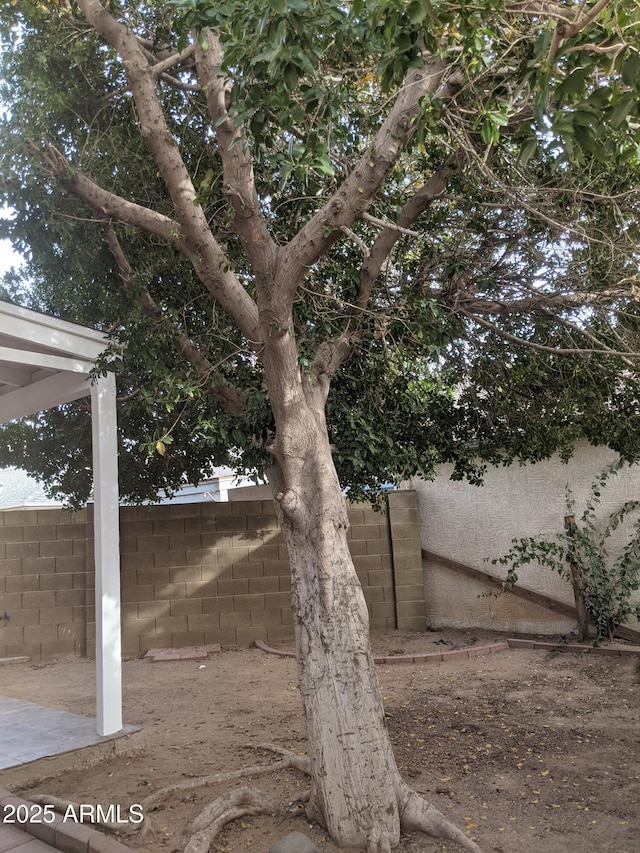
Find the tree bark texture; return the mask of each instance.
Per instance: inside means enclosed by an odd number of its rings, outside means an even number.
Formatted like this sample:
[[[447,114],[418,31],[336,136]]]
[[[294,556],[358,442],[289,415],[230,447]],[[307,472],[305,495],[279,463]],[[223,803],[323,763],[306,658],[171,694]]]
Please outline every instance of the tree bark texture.
[[[399,774],[386,725],[382,697],[370,648],[368,610],[347,543],[348,519],[346,504],[333,462],[325,417],[325,405],[330,378],[317,367],[315,373],[302,373],[290,317],[267,309],[261,314],[272,318],[263,332],[265,347],[261,357],[276,423],[276,437],[270,449],[275,461],[271,477],[279,521],[289,551],[299,684],[307,728],[312,784],[308,815],[324,825],[338,846],[365,850],[369,853],[387,853],[399,844],[401,827],[457,842],[464,850],[479,851],[476,845],[432,807],[406,786]]]
[[[340,846],[385,852],[400,843],[400,819],[395,786],[397,771],[385,723],[382,699],[369,646],[368,611],[347,544],[348,519],[346,505],[332,461],[323,412],[313,405],[313,391],[311,405],[303,392],[295,413],[279,425],[274,451],[279,462],[273,478],[280,523],[289,552],[292,576],[292,597],[300,691],[307,724],[312,783],[309,815],[322,823]]]

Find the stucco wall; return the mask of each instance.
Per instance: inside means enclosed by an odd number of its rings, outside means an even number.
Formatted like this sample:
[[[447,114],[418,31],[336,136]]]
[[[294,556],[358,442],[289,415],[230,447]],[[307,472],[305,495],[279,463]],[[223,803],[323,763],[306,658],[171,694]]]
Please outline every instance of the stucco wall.
[[[451,466],[442,466],[434,482],[413,481],[410,486],[417,490],[423,548],[477,569],[504,576],[506,567],[492,565],[484,560],[500,556],[509,550],[512,538],[561,532],[566,511],[565,487],[568,482],[577,500],[577,516],[581,514],[593,480],[616,456],[607,450],[580,445],[570,463],[564,464],[557,458],[534,465],[489,468],[483,487],[450,481]],[[425,561],[424,565],[427,624],[431,626],[486,627],[494,630],[551,633],[568,631],[575,625],[575,621],[509,595],[492,596],[487,586]],[[598,514],[603,518],[627,499],[640,499],[640,466],[624,469],[610,481],[603,493]],[[533,590],[572,604],[573,594],[571,587],[554,573],[537,566],[529,566],[519,570],[520,583]]]

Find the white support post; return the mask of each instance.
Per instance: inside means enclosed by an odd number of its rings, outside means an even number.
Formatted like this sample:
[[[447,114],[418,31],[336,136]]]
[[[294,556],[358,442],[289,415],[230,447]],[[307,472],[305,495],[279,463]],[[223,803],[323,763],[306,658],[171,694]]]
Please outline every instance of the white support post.
[[[111,372],[91,385],[94,493],[94,531],[96,626],[96,675],[97,731],[98,735],[110,735],[122,729],[122,700],[119,523],[119,502],[117,460],[117,434],[115,376]]]

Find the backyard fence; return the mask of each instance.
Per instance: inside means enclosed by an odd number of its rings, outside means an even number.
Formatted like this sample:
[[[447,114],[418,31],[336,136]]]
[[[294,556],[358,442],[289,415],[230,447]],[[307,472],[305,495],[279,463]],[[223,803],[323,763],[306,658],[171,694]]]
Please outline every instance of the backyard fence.
[[[288,557],[270,500],[150,506],[122,508],[120,530],[123,656],[140,656],[151,648],[179,647],[218,643],[228,646],[247,645],[258,639],[270,643],[290,640],[293,636]],[[92,507],[73,513],[57,509],[19,509],[0,512],[0,658],[24,655],[46,659],[68,655],[93,656],[95,647],[94,576]],[[377,512],[367,505],[349,506],[349,544],[367,604],[372,628],[424,628],[426,620],[417,498],[414,491],[389,492],[386,512]]]

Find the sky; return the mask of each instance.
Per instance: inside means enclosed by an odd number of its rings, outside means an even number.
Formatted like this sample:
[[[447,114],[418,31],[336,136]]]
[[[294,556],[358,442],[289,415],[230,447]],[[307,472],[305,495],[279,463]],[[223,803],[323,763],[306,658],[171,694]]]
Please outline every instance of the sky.
[[[20,256],[13,251],[9,240],[0,240],[0,276],[3,274],[13,266],[19,265],[21,260]]]
[[[0,239],[0,277],[13,266],[20,266],[21,257],[12,250],[11,242],[7,239]],[[0,206],[0,217],[4,220],[10,219],[13,213],[12,209],[5,206]]]

